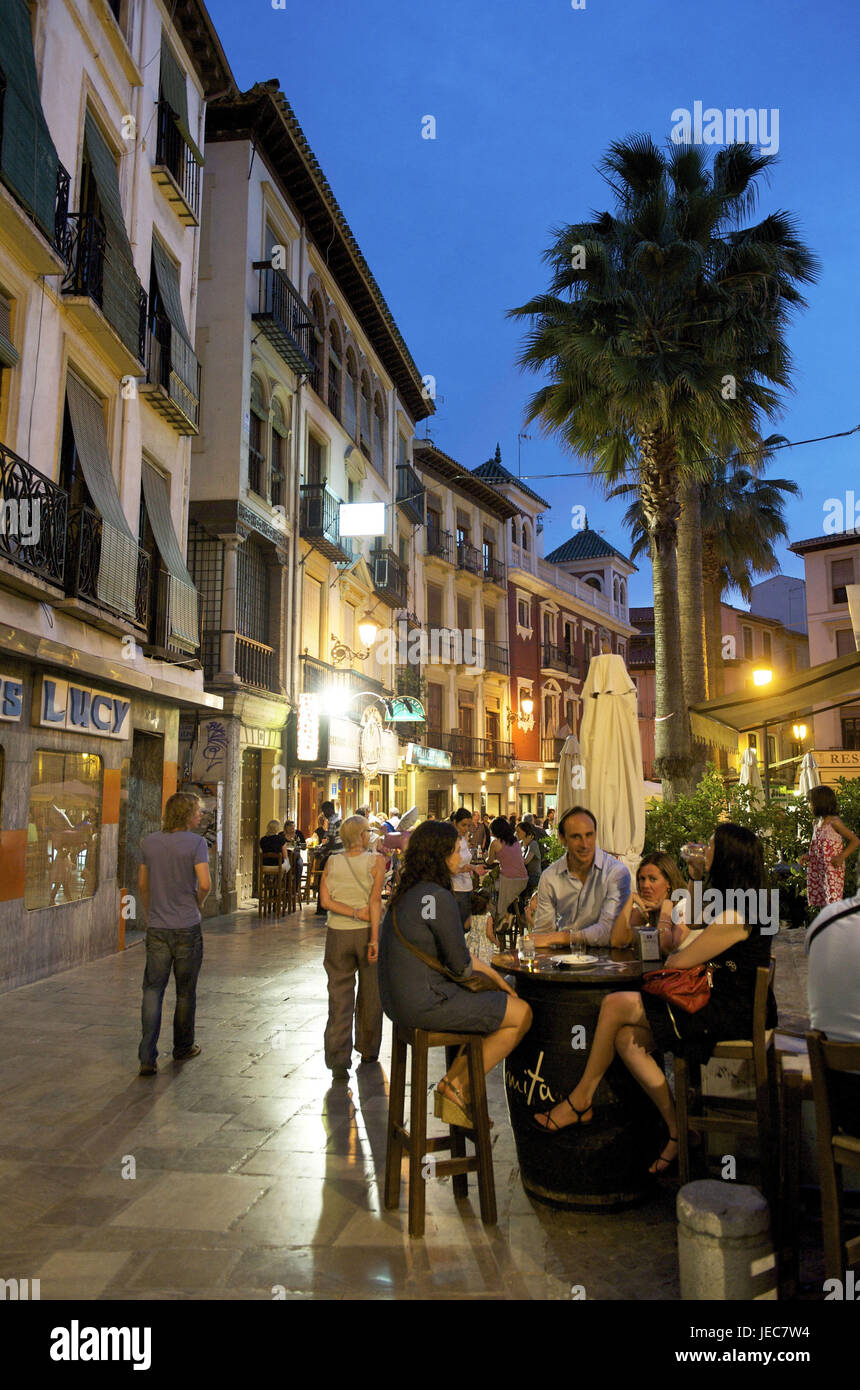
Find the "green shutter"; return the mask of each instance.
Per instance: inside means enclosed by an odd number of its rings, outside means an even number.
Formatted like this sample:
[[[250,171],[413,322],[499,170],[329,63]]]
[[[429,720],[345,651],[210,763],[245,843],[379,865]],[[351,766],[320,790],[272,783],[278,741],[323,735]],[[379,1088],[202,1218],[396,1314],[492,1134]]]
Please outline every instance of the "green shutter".
[[[99,599],[114,609],[131,617],[135,616],[138,555],[138,545],[131,532],[122,507],[112,469],[102,406],[98,399],[74,375],[68,374],[66,392],[75,443],[90,496],[102,520],[100,557],[97,590]]]
[[[2,131],[0,135],[0,177],[27,210],[50,241],[54,241],[58,157],[43,114],[38,85],[29,11],[24,0],[0,0],[0,69],[5,80],[5,92],[2,98]]]
[[[203,157],[190,132],[187,97],[186,76],[167,39],[166,33],[162,30],[160,84],[162,95],[173,111],[180,132],[198,163],[203,164]]]
[[[97,189],[106,235],[102,310],[125,344],[137,358],[139,350],[140,309],[139,301],[140,282],[134,268],[131,247],[123,216],[116,163],[106,142],[89,110],[85,122],[85,145]]]
[[[157,237],[153,236],[152,248],[155,273],[163,308],[171,324],[190,347],[191,341],[185,322],[182,308],[179,278],[177,269],[163,248]]]
[[[169,577],[168,590],[169,594],[168,633],[169,639],[190,650],[196,650],[199,644],[198,629],[197,593],[183,558],[172,520],[167,480],[144,460],[142,467],[143,492],[147,511],[161,559]]]

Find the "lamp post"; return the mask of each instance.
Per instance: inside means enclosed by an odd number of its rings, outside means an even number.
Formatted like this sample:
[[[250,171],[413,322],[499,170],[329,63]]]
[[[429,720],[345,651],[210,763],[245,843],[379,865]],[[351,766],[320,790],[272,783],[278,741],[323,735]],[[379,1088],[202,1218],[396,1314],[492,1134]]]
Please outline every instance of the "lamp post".
[[[764,781],[763,789],[766,803],[770,801],[770,784],[768,746],[768,724],[765,720],[762,725],[763,745]],[[753,683],[757,687],[765,687],[773,681],[773,671],[768,668],[758,668],[752,672]]]

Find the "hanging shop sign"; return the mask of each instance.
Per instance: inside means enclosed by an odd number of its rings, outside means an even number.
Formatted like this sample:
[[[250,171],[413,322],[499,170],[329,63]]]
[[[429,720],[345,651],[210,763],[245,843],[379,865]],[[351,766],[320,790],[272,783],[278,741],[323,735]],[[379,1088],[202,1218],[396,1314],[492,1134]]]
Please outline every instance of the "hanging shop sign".
[[[70,682],[42,676],[38,703],[34,703],[34,722],[40,726],[123,740],[129,738],[131,705],[129,700]]]
[[[433,768],[450,769],[452,765],[451,754],[439,749],[408,743],[405,762],[410,765]]]
[[[304,763],[317,763],[320,751],[320,720],[318,695],[311,693],[303,693],[299,695],[296,741],[296,761]]]
[[[359,771],[359,726],[350,720],[337,716],[329,716],[329,731],[328,766],[345,771]]]
[[[22,718],[23,696],[23,681],[18,678],[4,675],[0,672],[0,719],[7,721],[18,721]]]
[[[376,776],[380,768],[383,732],[381,717],[377,709],[371,707],[366,710],[362,716],[359,735],[359,755],[360,771],[365,778],[371,779]]]

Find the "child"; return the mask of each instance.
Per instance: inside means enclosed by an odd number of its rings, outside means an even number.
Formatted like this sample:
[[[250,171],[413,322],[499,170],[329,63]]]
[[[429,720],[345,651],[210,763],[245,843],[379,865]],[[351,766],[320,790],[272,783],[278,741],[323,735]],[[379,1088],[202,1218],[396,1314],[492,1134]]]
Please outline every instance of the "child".
[[[817,786],[809,794],[809,803],[816,821],[808,855],[803,856],[799,862],[807,864],[807,888],[809,906],[817,910],[844,897],[844,864],[846,859],[860,848],[860,839],[837,817],[838,805],[835,793],[830,786]]]
[[[470,953],[484,963],[490,964],[495,953],[498,949],[498,944],[493,927],[493,919],[489,909],[489,900],[487,894],[480,892],[472,892],[470,898],[470,914],[466,922],[466,933],[465,944]]]

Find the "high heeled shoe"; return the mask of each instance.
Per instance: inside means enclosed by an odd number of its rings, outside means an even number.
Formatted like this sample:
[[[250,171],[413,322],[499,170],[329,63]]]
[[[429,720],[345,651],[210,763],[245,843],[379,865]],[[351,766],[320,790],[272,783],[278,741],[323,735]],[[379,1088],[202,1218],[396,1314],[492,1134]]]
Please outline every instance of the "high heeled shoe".
[[[559,1125],[552,1118],[551,1111],[541,1112],[532,1116],[532,1126],[545,1135],[555,1135],[569,1129],[590,1125],[593,1121],[593,1103],[581,1110],[574,1106],[568,1095],[563,1099],[577,1117],[576,1121],[564,1126]],[[592,1111],[592,1120],[585,1121],[582,1117]],[[545,1118],[546,1123],[539,1123],[540,1118]]]

